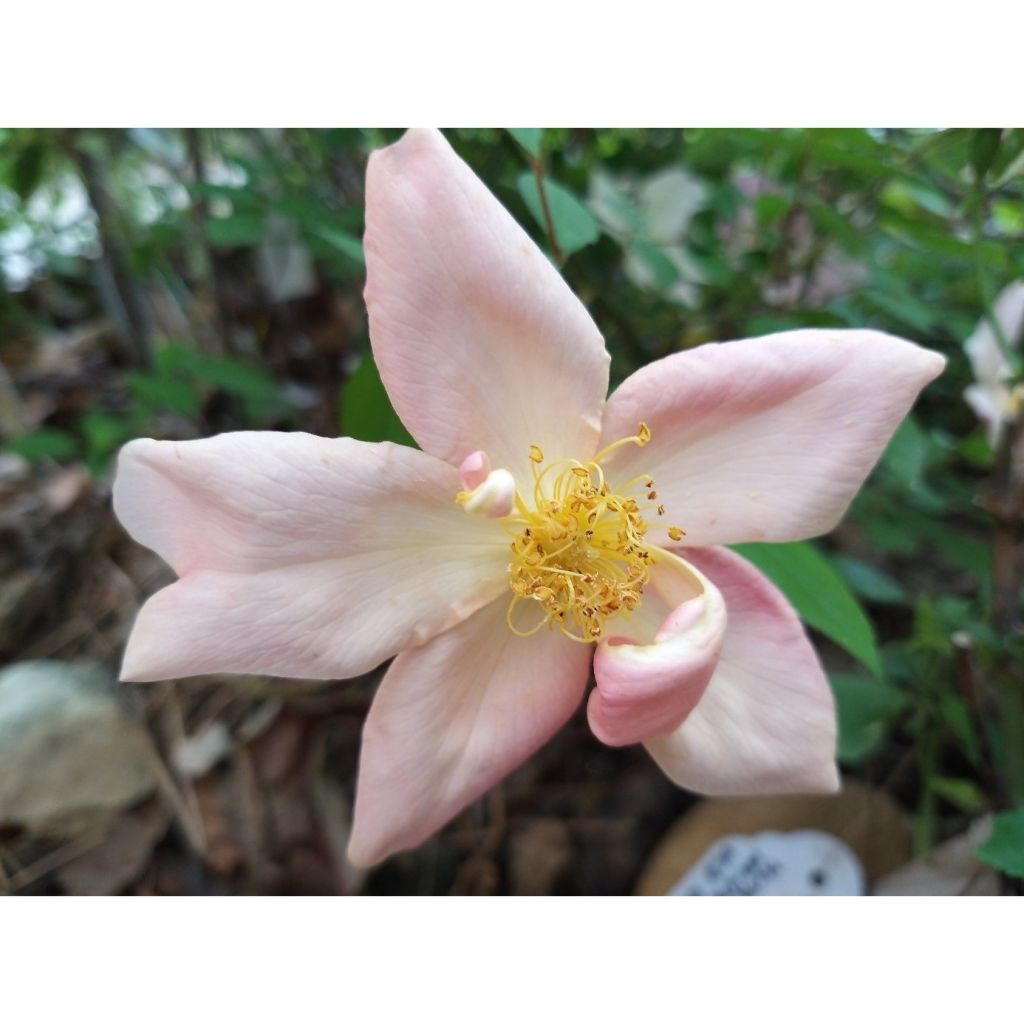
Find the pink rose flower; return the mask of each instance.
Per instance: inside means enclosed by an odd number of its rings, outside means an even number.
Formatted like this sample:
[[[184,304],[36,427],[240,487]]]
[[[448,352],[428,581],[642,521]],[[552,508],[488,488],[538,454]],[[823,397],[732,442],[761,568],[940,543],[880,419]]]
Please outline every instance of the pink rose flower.
[[[642,742],[672,781],[705,794],[830,791],[836,788],[834,705],[826,678],[796,614],[772,583],[724,545],[747,541],[792,541],[832,530],[920,390],[943,369],[941,356],[880,332],[804,330],[676,353],[635,373],[607,400],[609,357],[598,329],[547,258],[437,132],[416,130],[371,157],[367,176],[366,295],[374,355],[394,407],[422,450],[297,433],[239,432],[191,442],[133,440],[120,454],[114,509],[132,536],[164,558],[181,577],[142,607],[126,650],[122,678],[143,681],[224,671],[326,679],[358,676],[396,655],[376,694],[364,731],[350,857],[365,866],[420,843],[536,751],[575,712],[594,673],[586,714],[596,737],[612,746]]]

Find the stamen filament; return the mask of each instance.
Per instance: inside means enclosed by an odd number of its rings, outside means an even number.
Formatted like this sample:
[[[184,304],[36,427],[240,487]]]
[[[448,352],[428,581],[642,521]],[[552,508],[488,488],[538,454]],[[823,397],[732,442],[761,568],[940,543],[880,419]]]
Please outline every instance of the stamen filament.
[[[566,458],[542,466],[544,456],[540,446],[531,445],[529,454],[533,481],[532,508],[517,489],[513,512],[502,523],[511,540],[510,586],[513,592],[507,615],[508,626],[518,635],[530,636],[545,624],[578,642],[591,643],[602,638],[607,620],[620,612],[629,613],[639,605],[654,559],[643,540],[648,527],[640,509],[653,507],[653,480],[645,473],[629,481],[624,492],[612,492],[600,461],[625,444],[647,445],[652,434],[642,422],[636,435],[615,442],[586,462]],[[539,625],[523,632],[513,622],[513,613],[520,602],[529,599],[539,603],[545,615]],[[631,494],[630,488],[642,482],[644,490]]]
[[[651,440],[651,434],[650,430],[645,423],[641,422],[638,431],[637,435],[624,438],[612,443],[594,456],[594,461],[599,462],[613,451],[627,444],[636,444],[639,448],[644,446]]]

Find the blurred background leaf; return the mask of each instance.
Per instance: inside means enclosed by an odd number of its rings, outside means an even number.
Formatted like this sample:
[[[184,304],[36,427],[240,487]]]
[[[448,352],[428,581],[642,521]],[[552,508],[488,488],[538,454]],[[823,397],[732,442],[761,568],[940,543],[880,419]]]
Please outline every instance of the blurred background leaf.
[[[598,240],[600,229],[594,217],[582,202],[565,187],[548,179],[544,179],[544,189],[558,246],[564,256],[569,256]],[[537,180],[530,172],[524,172],[517,180],[518,189],[530,212],[540,227],[545,228],[545,216]]]
[[[977,857],[984,862],[1014,877],[1024,877],[1024,807],[1016,810],[1004,812],[994,817],[992,836],[976,849]]]
[[[371,354],[367,353],[347,383],[341,399],[340,432],[344,435],[366,441],[389,441],[415,447],[415,443],[394,411]]]
[[[872,624],[848,585],[820,551],[807,541],[782,544],[748,544],[734,545],[734,549],[754,564],[775,583],[806,622],[850,653],[877,676],[883,671]]]
[[[907,706],[907,698],[897,689],[863,673],[848,673],[832,672],[829,677],[836,701],[839,726],[839,757],[842,762],[857,764],[876,752],[886,739],[891,729]]]

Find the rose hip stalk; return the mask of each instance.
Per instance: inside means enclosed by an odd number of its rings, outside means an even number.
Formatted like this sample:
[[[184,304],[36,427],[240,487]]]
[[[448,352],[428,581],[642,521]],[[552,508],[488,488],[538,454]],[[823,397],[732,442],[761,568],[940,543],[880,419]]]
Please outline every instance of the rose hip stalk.
[[[586,714],[596,737],[612,746],[642,742],[675,783],[710,795],[826,791],[836,788],[834,708],[827,681],[796,615],[777,589],[750,564],[721,545],[750,541],[789,541],[823,534],[835,525],[922,387],[943,369],[942,357],[912,344],[874,331],[806,330],[699,348],[667,357],[633,374],[606,402],[609,358],[597,327],[548,260],[437,132],[416,130],[371,157],[367,176],[366,295],[374,355],[393,405],[422,450],[297,433],[241,432],[190,442],[133,441],[121,453],[114,497],[116,512],[132,536],[164,557],[181,578],[145,603],[128,642],[122,678],[145,680],[218,672],[255,672],[311,679],[362,675],[393,655],[365,724],[350,857],[366,865],[421,842],[535,751],[572,715],[594,673]]]

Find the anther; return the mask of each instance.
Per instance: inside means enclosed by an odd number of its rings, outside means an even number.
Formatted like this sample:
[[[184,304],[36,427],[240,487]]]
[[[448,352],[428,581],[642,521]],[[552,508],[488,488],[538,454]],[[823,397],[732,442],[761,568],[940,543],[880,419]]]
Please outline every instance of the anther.
[[[653,478],[645,474],[632,480],[621,493],[613,489],[605,477],[602,460],[624,445],[646,445],[651,439],[650,427],[641,422],[635,435],[615,441],[588,461],[558,460],[533,471],[533,494],[512,492],[512,507],[503,526],[512,539],[513,559],[508,571],[513,596],[506,616],[511,630],[520,635],[531,635],[546,624],[579,643],[597,642],[604,636],[608,619],[617,613],[638,608],[658,551],[644,547],[648,524],[641,512],[642,495],[646,494],[653,508],[657,501]],[[518,602],[528,598],[538,603],[544,619],[524,632],[517,627],[513,614]],[[546,460],[540,445],[529,445],[529,458],[535,467]],[[460,495],[459,501],[468,507],[476,492]],[[684,535],[679,527],[669,528],[674,540]],[[665,514],[665,505],[657,504],[658,515]],[[643,491],[633,482],[644,481]]]

